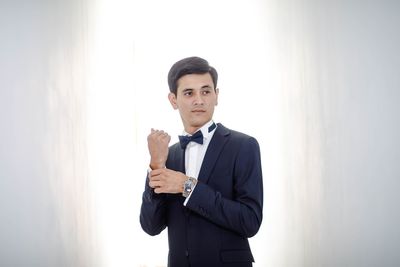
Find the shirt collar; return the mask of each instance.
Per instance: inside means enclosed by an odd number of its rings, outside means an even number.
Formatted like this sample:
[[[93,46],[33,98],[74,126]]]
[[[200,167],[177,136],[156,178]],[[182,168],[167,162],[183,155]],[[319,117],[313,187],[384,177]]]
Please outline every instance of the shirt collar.
[[[203,136],[206,140],[208,138],[211,133],[213,133],[214,130],[215,132],[216,126],[212,131],[208,132],[209,127],[215,122],[212,120],[210,120],[210,121],[203,125],[198,131],[202,131]],[[192,135],[190,134],[185,131],[183,131],[183,135]]]

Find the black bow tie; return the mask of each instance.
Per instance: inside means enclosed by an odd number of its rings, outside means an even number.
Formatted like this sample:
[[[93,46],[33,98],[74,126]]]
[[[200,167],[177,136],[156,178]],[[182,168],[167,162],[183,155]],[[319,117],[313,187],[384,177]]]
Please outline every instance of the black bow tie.
[[[193,141],[199,144],[203,144],[203,135],[201,131],[202,130],[198,130],[194,135],[190,136],[179,136],[180,144],[183,150],[184,149],[185,149],[188,144]],[[210,132],[216,128],[216,124],[214,123],[208,128],[208,132]]]
[[[194,135],[190,136],[179,136],[180,144],[183,150],[184,149],[185,149],[188,144],[193,141],[199,144],[203,144],[203,135],[201,131],[199,129]]]

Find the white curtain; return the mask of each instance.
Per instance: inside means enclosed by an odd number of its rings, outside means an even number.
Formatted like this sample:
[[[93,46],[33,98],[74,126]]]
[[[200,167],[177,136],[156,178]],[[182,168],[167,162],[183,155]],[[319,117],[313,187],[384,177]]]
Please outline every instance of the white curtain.
[[[88,55],[87,57],[88,43],[88,4],[84,1],[1,1],[0,6],[0,53],[1,57],[0,68],[0,212],[0,266],[96,266],[94,254],[94,226],[88,170],[86,142],[86,98]]]
[[[400,96],[400,37],[398,33],[400,4],[395,1],[317,1],[313,0],[191,1],[127,1],[121,0],[51,1],[6,1],[0,4],[0,212],[0,266],[166,266],[167,238],[165,233],[155,238],[142,233],[138,220],[140,203],[148,161],[146,137],[151,127],[167,130],[175,142],[182,129],[179,116],[168,104],[166,75],[172,63],[183,57],[197,55],[208,59],[220,72],[220,97],[215,116],[216,121],[256,137],[260,141],[264,176],[264,221],[259,233],[250,240],[257,266],[398,266],[400,261],[397,249],[400,245],[400,215],[398,211],[400,176],[399,158],[400,110],[398,103]]]

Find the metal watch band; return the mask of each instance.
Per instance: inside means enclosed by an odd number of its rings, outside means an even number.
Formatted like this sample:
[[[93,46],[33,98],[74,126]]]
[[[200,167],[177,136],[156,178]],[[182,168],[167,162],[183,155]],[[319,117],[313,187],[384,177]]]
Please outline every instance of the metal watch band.
[[[188,177],[188,178],[184,183],[183,188],[183,192],[182,194],[185,198],[189,196],[193,189],[196,184],[197,180],[196,179],[192,177]]]

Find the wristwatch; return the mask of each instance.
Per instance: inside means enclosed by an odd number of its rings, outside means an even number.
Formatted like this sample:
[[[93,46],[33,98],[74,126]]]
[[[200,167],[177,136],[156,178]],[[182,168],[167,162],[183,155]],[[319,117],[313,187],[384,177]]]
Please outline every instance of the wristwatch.
[[[198,180],[192,177],[188,177],[188,178],[184,183],[183,188],[183,192],[182,194],[185,198],[188,197],[194,188]]]

